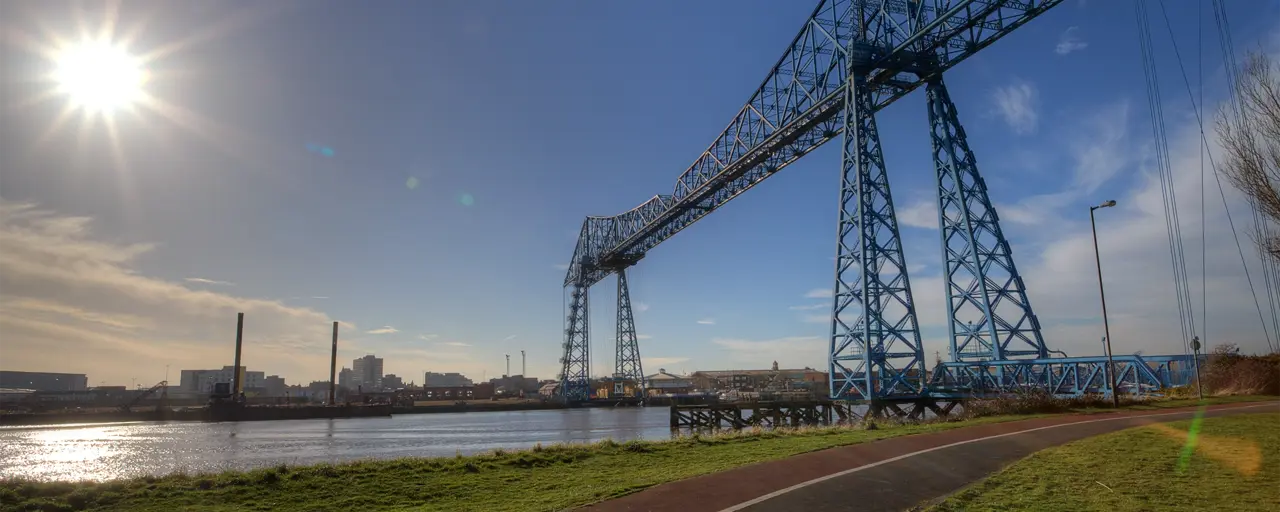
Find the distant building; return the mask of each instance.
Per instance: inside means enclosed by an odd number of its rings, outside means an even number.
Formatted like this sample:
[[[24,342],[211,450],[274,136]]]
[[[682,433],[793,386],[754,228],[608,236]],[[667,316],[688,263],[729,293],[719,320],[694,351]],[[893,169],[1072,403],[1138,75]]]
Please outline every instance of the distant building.
[[[646,389],[650,395],[662,395],[666,394],[675,395],[686,394],[691,392],[693,388],[693,383],[688,377],[675,374],[669,373],[664,369],[659,369],[658,373],[645,377]]]
[[[776,362],[771,369],[748,370],[698,371],[689,376],[696,389],[708,391],[782,391],[805,390],[824,390],[827,386],[827,373],[810,368],[796,369],[779,369]]]
[[[446,373],[426,372],[424,379],[423,388],[442,387],[465,387],[475,385],[472,381],[460,373]]]
[[[383,359],[370,354],[354,360],[352,370],[353,372],[354,384],[366,391],[374,391],[382,388],[383,364]]]
[[[514,375],[491,379],[490,382],[494,388],[494,393],[500,395],[514,395],[522,393],[533,394],[537,392],[540,386],[538,379],[531,377],[526,377],[519,375]]]
[[[266,396],[270,396],[275,397],[284,396],[287,388],[285,381],[285,379],[276,375],[272,375],[265,377],[263,386]]]
[[[214,389],[214,385],[218,383],[233,383],[234,372],[233,366],[225,366],[219,370],[180,370],[179,390],[188,393],[211,393]],[[265,387],[266,373],[262,371],[248,371],[245,366],[240,367],[243,376],[242,391],[254,389],[261,390]]]
[[[393,374],[388,374],[382,377],[381,382],[383,388],[389,390],[394,390],[404,388],[403,379]]]
[[[23,389],[42,391],[80,391],[88,388],[87,374],[13,371],[0,371],[0,388]]]
[[[355,379],[353,370],[345,367],[339,372],[338,379],[338,387],[343,389],[352,390],[356,389]]]

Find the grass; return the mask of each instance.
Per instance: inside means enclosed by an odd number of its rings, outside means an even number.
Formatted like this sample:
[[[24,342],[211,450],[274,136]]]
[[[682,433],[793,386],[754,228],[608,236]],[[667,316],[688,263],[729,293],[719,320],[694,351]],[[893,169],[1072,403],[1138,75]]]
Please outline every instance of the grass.
[[[0,510],[203,511],[260,510],[304,511],[345,510],[461,510],[495,511],[559,510],[619,496],[658,484],[819,450],[888,438],[1035,417],[1025,414],[991,416],[953,421],[912,424],[878,423],[874,430],[862,426],[807,428],[791,430],[734,432],[716,435],[694,435],[666,441],[599,442],[592,444],[556,445],[521,451],[500,451],[468,457],[400,459],[298,467],[281,466],[244,472],[198,475],[181,474],[104,482],[40,482],[0,479]],[[1192,405],[1191,401],[1169,401],[1164,407]]]
[[[1192,421],[1151,425],[1091,438],[1039,452],[970,487],[930,509],[935,512],[996,510],[1077,511],[1202,510],[1229,511],[1280,510],[1280,414],[1249,414],[1203,419],[1193,452],[1182,461]]]

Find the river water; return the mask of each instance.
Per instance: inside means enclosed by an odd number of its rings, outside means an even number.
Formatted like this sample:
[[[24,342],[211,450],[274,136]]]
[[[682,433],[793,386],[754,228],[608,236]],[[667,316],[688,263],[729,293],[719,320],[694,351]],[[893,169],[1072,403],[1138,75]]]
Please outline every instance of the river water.
[[[371,418],[245,422],[237,423],[149,422],[23,427],[0,427],[0,477],[22,477],[43,480],[103,480],[180,472],[191,474],[235,469],[239,470],[283,464],[295,465],[386,458],[467,455],[498,449],[519,449],[564,442],[589,442],[601,440],[662,439],[671,437],[668,408],[594,408],[559,410],[395,415],[389,418]]]

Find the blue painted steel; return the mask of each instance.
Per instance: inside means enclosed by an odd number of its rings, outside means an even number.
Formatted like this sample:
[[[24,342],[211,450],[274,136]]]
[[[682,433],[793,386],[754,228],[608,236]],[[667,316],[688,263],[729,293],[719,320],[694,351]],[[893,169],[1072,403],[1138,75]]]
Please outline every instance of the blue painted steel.
[[[578,402],[588,400],[590,392],[589,299],[589,287],[579,285],[573,287],[571,292],[565,333],[564,354],[560,361],[562,365],[560,395],[570,402]]]
[[[1069,396],[1090,393],[1111,393],[1107,377],[1107,357],[1101,356],[1018,360],[959,362],[945,362],[934,368],[930,381],[930,396],[940,398],[956,398],[978,396],[989,396],[1038,390],[1044,390],[1056,395]],[[1124,392],[1150,393],[1174,387],[1188,385],[1194,377],[1193,356],[1186,355],[1158,356],[1114,356],[1117,386]]]
[[[966,134],[958,119],[957,111],[939,74],[930,80],[926,88],[932,144],[938,190],[938,209],[940,220],[946,291],[951,359],[957,361],[996,360],[1024,358],[1048,358],[1048,351],[1042,337],[1038,320],[1032,310],[1022,278],[1016,269],[1009,245],[999,225],[997,213],[989,199],[985,183],[979,174],[975,158],[967,143]]]
[[[765,79],[725,129],[678,179],[672,193],[657,195],[629,211],[613,217],[587,217],[563,284],[582,290],[583,302],[570,312],[570,326],[577,325],[574,314],[586,314],[585,289],[643,257],[647,251],[843,132],[845,125],[840,114],[851,98],[862,98],[861,118],[868,120],[876,112],[1054,6],[1063,0],[822,0]],[[843,313],[862,314],[838,303],[833,307],[832,368],[861,358],[866,367],[843,368],[839,391],[852,398],[908,397],[921,392],[924,371],[909,293],[887,289],[906,285],[906,272],[899,266],[900,277],[859,283],[861,299],[884,302],[870,322],[843,322]],[[585,359],[587,332],[566,329],[564,392],[571,392],[568,382],[586,379]],[[872,251],[859,252],[858,272],[881,264],[890,242],[876,235]],[[876,221],[884,226],[896,225],[890,205]],[[858,69],[861,92],[848,90],[852,69]],[[858,217],[861,233],[874,225],[865,217]],[[856,281],[838,277],[837,282],[852,286]],[[855,300],[850,290],[841,299]],[[901,263],[900,248],[892,262]],[[904,312],[885,313],[896,306]]]
[[[830,339],[830,393],[832,398],[851,399],[877,398],[892,399],[919,397],[924,391],[925,368],[920,335],[886,171],[865,75],[855,69],[845,90],[849,95],[845,102],[841,176],[834,298]]]
[[[615,383],[615,393],[622,393],[621,385],[623,381],[635,382],[637,389],[635,396],[642,398],[645,396],[644,376],[634,321],[634,317],[630,299],[625,269],[616,270],[618,291],[617,312],[617,330],[615,371],[613,376]]]
[[[637,257],[839,134],[842,128],[838,114],[844,106],[848,59],[868,62],[866,78],[875,112],[923,84],[926,78],[947,70],[1063,0],[825,0],[820,3],[768,75],[722,133],[678,179],[671,195],[658,195],[627,212],[613,217],[591,217],[612,221],[607,238],[578,243],[586,252],[576,252],[565,277],[565,286],[594,284],[614,271],[607,263],[618,258]]]

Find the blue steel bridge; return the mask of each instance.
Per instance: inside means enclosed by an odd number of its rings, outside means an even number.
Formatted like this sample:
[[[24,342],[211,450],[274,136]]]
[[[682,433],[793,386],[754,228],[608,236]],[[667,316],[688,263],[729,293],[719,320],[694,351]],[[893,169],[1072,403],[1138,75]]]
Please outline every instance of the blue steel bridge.
[[[589,288],[612,274],[618,279],[615,378],[643,382],[643,373],[625,271],[664,241],[829,141],[841,143],[839,205],[829,343],[830,398],[867,403],[874,408],[929,407],[932,401],[1039,389],[1062,395],[1110,392],[1106,356],[1069,357],[1048,347],[1010,249],[944,79],[946,71],[1061,3],[1057,0],[822,0],[752,95],[709,146],[676,180],[674,188],[616,216],[588,216],[583,223],[563,285],[569,290],[560,391],[568,402],[586,401],[590,397]],[[927,104],[947,286],[949,359],[927,373],[915,308],[876,123],[877,113],[920,87]],[[1169,387],[1183,378],[1191,356],[1114,356],[1116,381],[1145,389]]]

